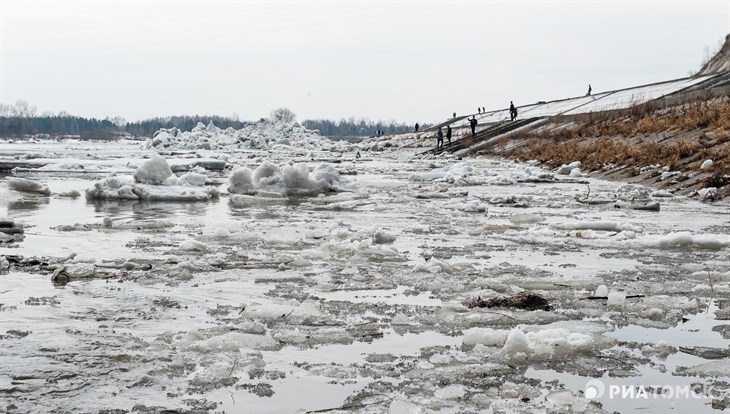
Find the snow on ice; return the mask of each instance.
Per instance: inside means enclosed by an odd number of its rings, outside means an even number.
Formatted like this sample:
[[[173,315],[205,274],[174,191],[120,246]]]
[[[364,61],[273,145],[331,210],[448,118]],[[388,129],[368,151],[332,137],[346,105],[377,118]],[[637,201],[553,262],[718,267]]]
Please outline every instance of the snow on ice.
[[[206,201],[219,195],[217,187],[205,187],[207,177],[203,174],[195,172],[189,172],[178,178],[172,171],[167,161],[158,154],[153,154],[150,159],[146,160],[131,176],[112,173],[104,179],[95,183],[94,187],[86,190],[86,198],[90,200],[133,200],[156,201]]]
[[[282,149],[295,149],[320,150],[340,152],[352,151],[354,146],[343,141],[333,141],[319,135],[317,131],[309,130],[297,123],[279,119],[275,120],[263,119],[253,123],[249,123],[240,129],[229,128],[220,129],[210,122],[207,126],[199,122],[191,131],[183,132],[176,128],[164,129],[159,130],[154,137],[145,142],[145,148],[151,150],[205,150],[236,151],[277,148]]]
[[[230,174],[228,192],[232,194],[241,194],[246,195],[274,193],[289,196],[311,196],[346,191],[356,191],[357,187],[354,179],[341,176],[338,170],[328,164],[321,164],[310,174],[307,165],[302,163],[280,167],[266,160],[253,171],[246,167],[238,167]]]

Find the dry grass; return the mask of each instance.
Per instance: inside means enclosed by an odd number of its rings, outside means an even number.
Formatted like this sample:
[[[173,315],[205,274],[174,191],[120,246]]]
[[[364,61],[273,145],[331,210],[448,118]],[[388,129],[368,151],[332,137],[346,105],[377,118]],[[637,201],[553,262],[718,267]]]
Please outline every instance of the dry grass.
[[[578,160],[582,162],[584,169],[591,170],[599,169],[606,164],[623,165],[636,165],[641,166],[658,164],[663,165],[668,165],[674,169],[681,170],[683,165],[697,163],[697,168],[704,159],[713,159],[716,166],[730,163],[730,146],[726,145],[719,147],[704,148],[699,142],[691,140],[684,140],[667,144],[651,142],[645,143],[631,143],[621,140],[607,138],[589,139],[574,138],[566,141],[548,140],[531,140],[526,147],[516,148],[511,154],[521,159],[536,159],[555,166]]]
[[[730,101],[724,100],[717,101],[698,101],[690,102],[667,109],[658,109],[651,103],[639,104],[623,110],[608,111],[597,114],[583,114],[572,118],[575,125],[543,136],[543,138],[590,138],[619,136],[624,137],[652,134],[663,132],[702,130],[711,132],[717,137],[730,139]],[[564,123],[566,119],[562,117],[556,117],[552,123],[556,125]]]
[[[697,169],[705,159],[712,159],[715,165],[709,172],[718,178],[716,182],[723,182],[721,177],[730,173],[730,100],[724,100],[688,102],[668,108],[658,108],[651,104],[640,104],[624,110],[567,117],[555,117],[548,126],[527,137],[527,145],[513,149],[511,155],[524,160],[537,159],[554,166],[580,160],[585,170],[597,170],[608,164],[615,165],[631,165],[639,167],[650,165],[667,165],[678,171]],[[672,138],[678,136],[684,139]]]

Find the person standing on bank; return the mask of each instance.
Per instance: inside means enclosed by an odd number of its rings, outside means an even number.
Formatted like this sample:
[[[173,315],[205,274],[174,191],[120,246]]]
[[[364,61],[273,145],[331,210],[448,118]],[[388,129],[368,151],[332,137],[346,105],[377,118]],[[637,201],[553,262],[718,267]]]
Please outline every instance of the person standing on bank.
[[[517,112],[515,107],[512,101],[511,100],[509,109],[510,115],[511,122],[515,120],[517,115],[516,114]]]
[[[417,122],[415,125],[415,132],[418,132],[419,130],[419,125]]]
[[[447,145],[449,148],[451,144],[452,130],[450,126],[451,125],[447,125],[446,137],[447,139]]]
[[[469,120],[472,134],[473,137],[475,134],[475,129],[477,125],[477,121],[475,117],[473,117],[473,118]]]
[[[443,146],[443,134],[442,129],[440,126],[437,133],[437,149],[441,149]]]

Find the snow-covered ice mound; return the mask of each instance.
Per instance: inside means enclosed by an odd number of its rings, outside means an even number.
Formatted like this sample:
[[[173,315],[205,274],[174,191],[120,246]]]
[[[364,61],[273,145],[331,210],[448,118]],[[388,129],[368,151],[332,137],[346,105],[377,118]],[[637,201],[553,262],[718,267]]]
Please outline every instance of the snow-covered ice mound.
[[[303,251],[301,256],[306,259],[321,260],[343,259],[351,263],[380,262],[400,262],[408,260],[391,244],[396,240],[396,235],[379,228],[356,231],[344,229],[335,229],[328,235],[317,235],[316,239],[324,238],[328,239],[317,248]]]
[[[224,130],[217,127],[211,122],[207,126],[199,122],[191,131],[182,132],[177,128],[161,129],[150,139],[145,144],[146,149],[163,150],[235,150],[268,149],[278,146],[293,147],[310,150],[349,151],[352,145],[342,141],[333,141],[320,135],[318,131],[309,130],[298,123],[284,120],[276,120],[262,119],[258,122],[246,124],[242,129],[228,128]]]
[[[205,201],[218,195],[217,187],[205,187],[206,175],[195,172],[189,172],[179,177],[173,174],[168,162],[161,156],[154,154],[151,158],[143,163],[132,176],[113,173],[94,184],[94,187],[86,190],[86,197],[90,200],[134,200],[157,201]]]
[[[322,164],[315,168],[311,175],[306,164],[302,163],[287,166],[280,168],[269,161],[265,161],[253,171],[246,167],[238,167],[230,174],[228,192],[232,194],[243,194],[247,195],[272,193],[290,196],[311,196],[336,192],[349,192],[358,190],[354,179],[343,177],[331,164]]]
[[[491,185],[512,185],[522,181],[537,179],[545,179],[550,176],[540,169],[532,166],[519,166],[497,173],[483,166],[479,167],[470,161],[450,165],[444,168],[422,173],[415,173],[409,178],[413,181],[429,181],[437,183],[445,183],[464,186],[488,184]]]
[[[522,358],[539,359],[570,355],[588,354],[612,345],[612,340],[599,334],[580,332],[575,332],[562,328],[555,328],[543,329],[532,332],[524,332],[518,328],[510,330],[497,330],[489,328],[473,328],[465,332],[463,343],[467,345],[481,345],[496,348],[501,348],[501,352],[509,358]]]
[[[414,174],[411,176],[411,180],[416,181],[427,181],[444,182],[454,184],[461,184],[465,185],[483,182],[482,175],[483,177],[483,172],[479,171],[470,162],[462,162],[450,166],[446,169],[438,171]]]

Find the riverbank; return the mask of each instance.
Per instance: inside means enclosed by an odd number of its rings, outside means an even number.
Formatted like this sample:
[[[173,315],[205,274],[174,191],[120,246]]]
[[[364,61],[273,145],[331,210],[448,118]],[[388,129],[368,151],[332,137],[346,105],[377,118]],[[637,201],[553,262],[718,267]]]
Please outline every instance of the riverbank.
[[[722,196],[730,196],[730,99],[725,98],[697,99],[667,107],[648,103],[621,110],[566,116],[555,116],[538,128],[511,136],[503,141],[497,153],[525,161],[536,159],[546,166],[553,168],[579,161],[581,170],[596,177],[620,180],[666,190],[676,195],[690,195],[703,188],[715,187]]]

